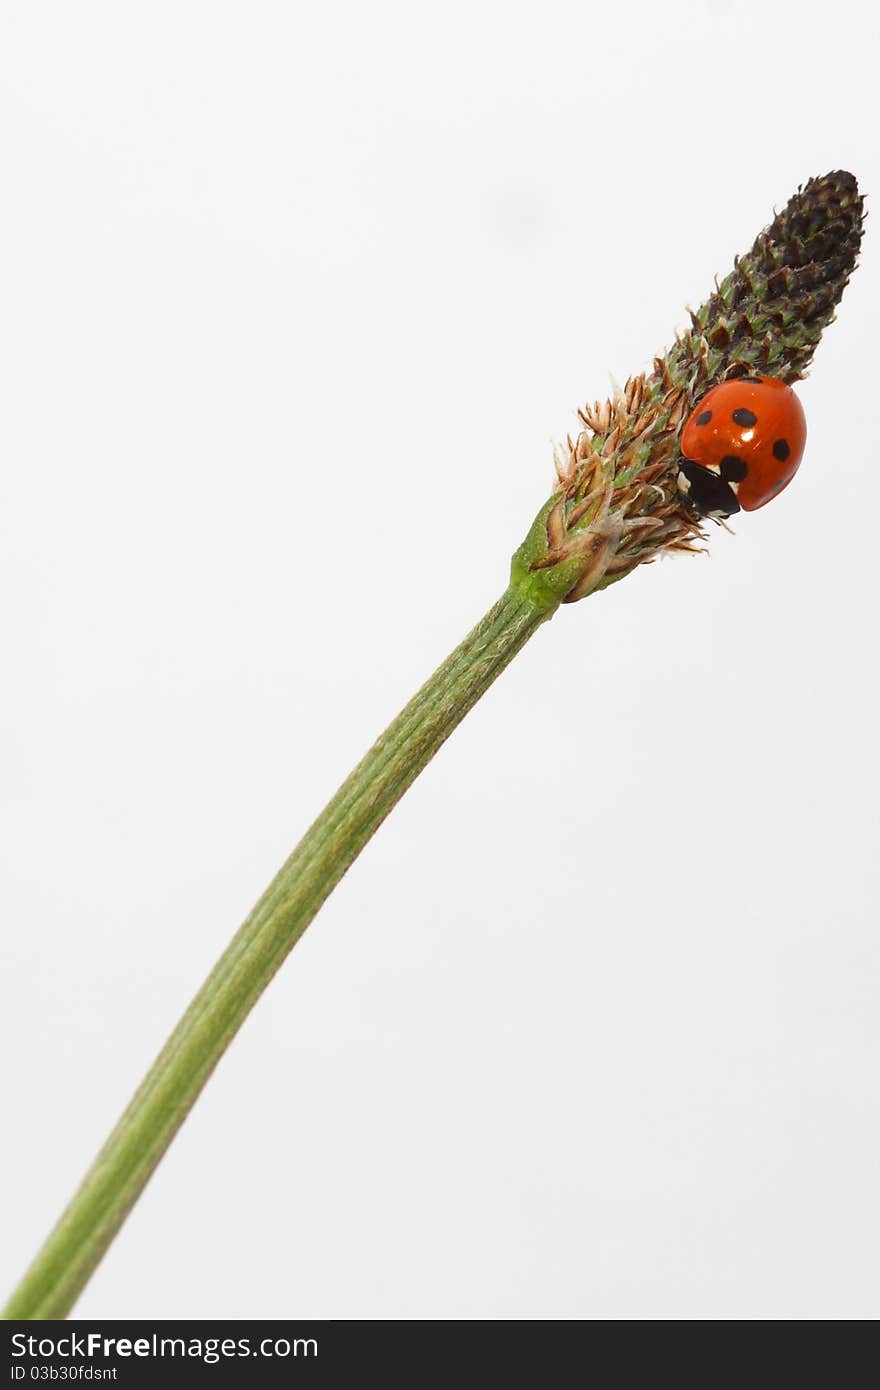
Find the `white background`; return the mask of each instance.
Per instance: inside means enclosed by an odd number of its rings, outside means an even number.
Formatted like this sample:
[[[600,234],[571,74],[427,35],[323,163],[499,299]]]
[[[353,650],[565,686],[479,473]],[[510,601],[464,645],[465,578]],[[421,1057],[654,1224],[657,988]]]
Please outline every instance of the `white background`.
[[[91,3],[6,6],[0,28],[0,583],[2,591],[2,1285],[13,1285],[203,976],[291,846],[379,730],[505,586],[508,560],[550,488],[552,442],[574,426],[576,406],[647,365],[772,214],[810,174],[851,167],[869,193],[880,187],[877,109],[878,8],[866,4],[578,4]],[[870,222],[863,261],[803,390],[809,450],[797,481],[777,503],[714,536],[711,558],[667,560],[559,616],[538,635],[448,744],[351,871],[248,1021],[78,1306],[77,1317],[810,1318],[878,1315],[878,1075],[877,242]]]

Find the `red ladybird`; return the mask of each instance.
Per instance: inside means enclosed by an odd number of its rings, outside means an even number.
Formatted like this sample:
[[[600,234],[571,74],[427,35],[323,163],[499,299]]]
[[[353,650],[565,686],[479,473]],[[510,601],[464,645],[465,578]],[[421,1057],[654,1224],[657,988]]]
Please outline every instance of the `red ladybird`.
[[[804,409],[794,391],[780,379],[751,375],[727,381],[709,391],[692,411],[682,431],[678,484],[690,504],[703,516],[725,517],[741,510],[754,511],[767,503],[788,485],[801,463],[806,437]]]

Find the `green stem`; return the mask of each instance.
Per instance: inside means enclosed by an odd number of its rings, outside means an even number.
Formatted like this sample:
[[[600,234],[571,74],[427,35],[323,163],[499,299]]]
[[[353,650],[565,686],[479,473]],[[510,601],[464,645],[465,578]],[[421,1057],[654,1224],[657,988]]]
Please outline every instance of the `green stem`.
[[[5,1309],[3,1317],[34,1320],[64,1317],[69,1312],[244,1019],[336,884],[405,791],[465,715],[557,605],[555,599],[537,597],[514,584],[407,705],[341,787],[276,876],[192,1002]]]

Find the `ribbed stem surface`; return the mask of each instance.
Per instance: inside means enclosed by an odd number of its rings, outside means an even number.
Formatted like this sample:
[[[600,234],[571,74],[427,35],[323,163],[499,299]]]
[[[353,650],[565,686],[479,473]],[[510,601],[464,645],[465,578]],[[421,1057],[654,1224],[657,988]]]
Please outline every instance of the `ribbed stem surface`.
[[[549,614],[512,587],[432,676],[353,771],[285,863],[235,937],[192,1002],[5,1309],[4,1318],[45,1319],[64,1317],[70,1310],[242,1022],[343,874],[405,791],[465,715]]]

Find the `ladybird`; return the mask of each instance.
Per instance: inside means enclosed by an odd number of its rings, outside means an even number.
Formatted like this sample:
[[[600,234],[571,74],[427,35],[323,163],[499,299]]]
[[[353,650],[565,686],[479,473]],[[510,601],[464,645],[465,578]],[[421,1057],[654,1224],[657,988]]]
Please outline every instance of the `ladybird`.
[[[788,485],[800,465],[806,438],[806,424],[803,408],[793,389],[781,380],[772,377],[749,375],[730,380],[710,390],[696,405],[682,430],[678,486],[691,507],[703,516],[723,518],[742,510],[753,511],[765,505]]]

